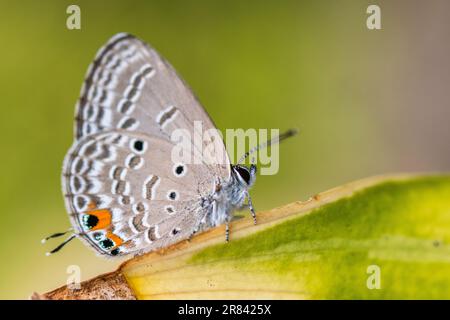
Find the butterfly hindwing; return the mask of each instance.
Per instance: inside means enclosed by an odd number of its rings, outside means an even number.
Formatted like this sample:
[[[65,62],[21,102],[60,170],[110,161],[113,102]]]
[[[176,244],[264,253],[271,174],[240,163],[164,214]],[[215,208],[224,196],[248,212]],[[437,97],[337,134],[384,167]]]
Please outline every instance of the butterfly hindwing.
[[[204,182],[204,167],[199,165],[170,162],[170,154],[173,144],[167,140],[145,134],[119,130],[90,135],[75,142],[65,159],[63,171],[63,190],[67,209],[77,233],[100,253],[110,255],[118,255],[142,252],[166,246],[190,235],[203,216],[203,212],[200,203],[202,195],[199,191],[199,186]]]

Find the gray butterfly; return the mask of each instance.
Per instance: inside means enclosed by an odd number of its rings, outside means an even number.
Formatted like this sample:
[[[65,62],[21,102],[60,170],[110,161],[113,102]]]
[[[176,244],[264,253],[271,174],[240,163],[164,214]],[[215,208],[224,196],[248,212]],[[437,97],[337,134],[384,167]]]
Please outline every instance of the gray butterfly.
[[[210,118],[187,86],[168,63],[152,48],[132,35],[120,33],[114,36],[99,51],[87,74],[76,109],[75,124],[75,141],[66,156],[63,167],[62,180],[65,203],[73,228],[71,237],[49,253],[55,253],[76,236],[102,255],[113,256],[142,253],[164,247],[191,236],[197,231],[226,223],[226,240],[230,235],[228,226],[234,210],[243,206],[245,198],[256,224],[256,216],[248,191],[255,181],[256,166],[231,165],[223,143],[219,144],[225,159],[202,159],[201,163],[175,163],[170,159],[174,143],[171,139],[172,132],[180,128],[195,132],[194,122],[201,121],[204,131],[216,128]],[[293,131],[289,132],[266,143],[266,145],[292,135]],[[58,233],[43,240],[66,234]]]

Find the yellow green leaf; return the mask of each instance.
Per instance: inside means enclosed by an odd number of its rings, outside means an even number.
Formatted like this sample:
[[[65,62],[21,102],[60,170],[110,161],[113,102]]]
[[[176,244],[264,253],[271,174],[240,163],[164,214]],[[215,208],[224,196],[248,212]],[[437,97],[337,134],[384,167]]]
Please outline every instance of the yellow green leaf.
[[[258,225],[253,226],[250,217],[235,221],[232,225],[230,243],[225,243],[224,229],[220,227],[201,234],[189,242],[185,241],[164,250],[137,257],[123,264],[119,270],[138,299],[324,299],[367,299],[450,298],[450,176],[418,177],[398,176],[371,178],[339,187],[318,195],[305,202],[299,202],[258,214]]]

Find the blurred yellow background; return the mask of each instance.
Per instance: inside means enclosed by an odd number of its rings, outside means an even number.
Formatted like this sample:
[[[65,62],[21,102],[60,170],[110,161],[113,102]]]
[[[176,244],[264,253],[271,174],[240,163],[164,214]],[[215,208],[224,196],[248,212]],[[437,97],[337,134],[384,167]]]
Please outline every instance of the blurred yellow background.
[[[103,260],[76,240],[55,256],[45,257],[45,252],[57,245],[59,239],[44,246],[39,241],[48,234],[69,228],[61,193],[60,178],[63,157],[72,142],[74,108],[86,70],[100,46],[116,32],[129,32],[152,44],[178,71],[194,91],[219,128],[300,128],[303,133],[280,146],[280,171],[276,176],[259,176],[251,196],[258,211],[298,200],[303,200],[316,193],[355,179],[388,172],[421,171],[445,171],[450,169],[449,139],[450,29],[450,3],[446,1],[377,1],[382,13],[382,30],[368,30],[366,26],[366,10],[371,1],[243,1],[239,0],[203,1],[1,1],[0,6],[0,87],[1,99],[0,120],[1,170],[0,199],[1,203],[0,226],[0,299],[27,298],[33,291],[44,292],[66,283],[68,265],[80,265],[83,280],[118,266],[118,260]],[[68,30],[66,9],[72,3],[81,7],[81,30]]]

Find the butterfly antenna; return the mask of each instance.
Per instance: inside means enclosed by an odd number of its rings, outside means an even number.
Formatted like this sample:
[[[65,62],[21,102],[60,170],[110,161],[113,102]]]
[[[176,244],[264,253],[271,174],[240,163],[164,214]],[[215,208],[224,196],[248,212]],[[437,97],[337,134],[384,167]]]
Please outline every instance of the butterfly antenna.
[[[284,140],[290,137],[294,136],[298,133],[298,129],[290,129],[285,132],[259,145],[254,147],[247,152],[242,156],[238,162],[238,164],[240,164],[244,162],[250,155],[259,150],[267,147],[274,144],[279,143]]]
[[[51,251],[46,253],[46,256],[50,256],[50,255],[55,253],[62,249],[65,245],[78,236],[75,234],[74,234],[69,237],[62,243],[56,247],[56,248]]]
[[[42,245],[43,244],[45,243],[50,239],[60,237],[72,231],[73,229],[74,228],[69,228],[67,231],[63,232],[61,232],[55,233],[41,240]]]

